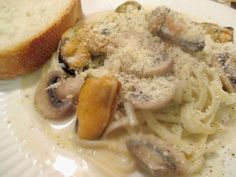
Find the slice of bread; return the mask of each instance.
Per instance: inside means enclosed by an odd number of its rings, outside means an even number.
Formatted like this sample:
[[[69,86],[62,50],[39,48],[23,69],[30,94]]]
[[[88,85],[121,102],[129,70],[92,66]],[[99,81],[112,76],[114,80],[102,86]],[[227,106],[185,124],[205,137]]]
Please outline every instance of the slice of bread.
[[[20,0],[10,1],[0,0],[0,79],[6,79],[15,77],[36,70],[48,60],[56,49],[61,36],[65,30],[74,25],[81,15],[81,8],[79,0]]]

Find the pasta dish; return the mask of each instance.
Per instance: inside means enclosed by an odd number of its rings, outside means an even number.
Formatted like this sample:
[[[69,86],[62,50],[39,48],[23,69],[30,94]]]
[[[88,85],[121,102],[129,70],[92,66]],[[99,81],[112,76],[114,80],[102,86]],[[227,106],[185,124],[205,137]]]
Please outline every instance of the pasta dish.
[[[57,54],[57,69],[48,73],[40,82],[35,93],[35,106],[37,110],[44,118],[55,120],[65,119],[72,116],[77,120],[75,133],[76,137],[75,142],[87,158],[111,176],[124,176],[139,168],[152,176],[163,177],[174,177],[194,174],[203,168],[207,153],[215,152],[220,143],[216,135],[224,131],[226,122],[236,117],[236,49],[233,40],[233,28],[205,22],[195,22],[188,17],[164,6],[160,6],[151,11],[147,11],[139,4],[133,1],[129,1],[117,7],[115,11],[92,23],[79,23],[64,34],[61,39]]]

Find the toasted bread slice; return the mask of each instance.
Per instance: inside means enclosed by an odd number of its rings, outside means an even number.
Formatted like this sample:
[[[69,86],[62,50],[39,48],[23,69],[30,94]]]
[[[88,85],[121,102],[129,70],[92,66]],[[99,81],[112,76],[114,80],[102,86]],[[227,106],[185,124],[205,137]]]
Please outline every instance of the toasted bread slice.
[[[74,25],[81,15],[81,8],[79,0],[52,0],[48,1],[44,0],[40,1],[32,0],[26,0],[6,1],[0,0],[0,79],[4,79],[13,78],[20,75],[31,72],[37,69],[48,60],[56,49],[61,36],[68,28]]]

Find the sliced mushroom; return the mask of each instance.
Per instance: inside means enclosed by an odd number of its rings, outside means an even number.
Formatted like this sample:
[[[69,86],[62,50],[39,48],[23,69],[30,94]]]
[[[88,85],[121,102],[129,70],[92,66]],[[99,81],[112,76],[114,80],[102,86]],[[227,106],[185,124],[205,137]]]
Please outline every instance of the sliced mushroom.
[[[129,10],[138,9],[139,11],[142,7],[138,2],[134,1],[126,1],[126,2],[122,4],[116,8],[115,12],[120,13],[125,13]]]
[[[165,74],[171,71],[172,69],[172,65],[173,67],[174,62],[172,58],[169,58],[165,59],[159,62],[153,64],[156,64],[156,67],[155,65],[143,68],[143,70],[137,70],[133,69],[126,67],[128,68],[123,68],[125,72],[129,73],[130,74],[136,74],[136,75],[141,77],[145,77],[160,76]]]
[[[162,6],[160,6],[153,10],[149,18],[149,28],[150,32],[154,35],[158,35],[163,38],[170,40],[178,45],[183,48],[194,52],[203,50],[205,46],[204,31],[200,26],[186,18],[182,15],[166,7]]]
[[[163,42],[163,46],[161,42],[161,44],[154,44],[150,45],[150,49],[153,50],[153,54],[154,54],[152,61],[148,65],[146,59],[142,59],[141,61],[138,61],[131,63],[130,64],[128,60],[127,63],[129,64],[125,64],[122,66],[122,70],[129,74],[135,74],[140,77],[145,77],[160,76],[164,75],[172,70],[172,66],[174,65],[174,61],[172,57],[169,54],[171,53],[171,49],[169,45],[164,43]],[[136,65],[139,67],[132,67],[132,65]]]
[[[151,83],[147,82],[142,82],[142,80],[134,86],[135,90],[130,93],[129,92],[128,99],[133,105],[136,109],[154,110],[158,110],[168,105],[171,101],[174,96],[175,90],[176,89],[174,80],[170,80],[170,81],[163,77],[161,77],[156,79],[156,81]]]
[[[95,32],[91,29],[86,27],[79,27],[77,26],[75,27],[64,34],[61,40],[58,51],[58,60],[63,70],[67,73],[71,75],[75,75],[76,70],[78,72],[86,70],[90,65],[92,62],[92,57],[96,57],[106,55],[107,49],[110,42],[107,38]]]
[[[82,80],[77,78],[71,79],[70,80],[68,86],[64,79],[64,75],[63,72],[59,71],[52,71],[45,76],[39,84],[36,90],[35,97],[35,106],[36,108],[43,117],[49,119],[61,119],[66,118],[74,113],[73,99],[72,98],[77,96],[83,81]],[[73,87],[71,87],[71,83],[75,83]],[[70,97],[67,96],[70,95]]]
[[[127,140],[127,147],[134,159],[140,167],[152,176],[155,177],[178,177],[183,176],[186,172],[188,167],[186,161],[186,159],[183,153],[172,145],[166,142],[165,142],[158,138],[153,136],[154,135],[136,135]]]
[[[232,55],[226,52],[224,53],[219,53],[214,55],[211,59],[209,64],[217,68],[219,73],[224,87],[226,91],[232,92],[236,92],[236,56],[232,56]]]
[[[77,109],[77,116],[79,123],[77,128],[77,132],[78,136],[82,139],[91,139],[91,140],[99,138],[103,133],[108,125],[112,117],[116,106],[116,99],[118,95],[120,87],[120,82],[116,79],[112,77],[104,76],[100,78],[89,77],[85,82],[81,89]]]
[[[73,100],[77,102],[78,96],[80,89],[84,82],[84,78],[80,77],[81,76],[76,76],[76,77],[64,79],[60,80],[60,81],[57,88],[56,89],[56,93],[58,97],[64,99],[69,98],[73,98]]]

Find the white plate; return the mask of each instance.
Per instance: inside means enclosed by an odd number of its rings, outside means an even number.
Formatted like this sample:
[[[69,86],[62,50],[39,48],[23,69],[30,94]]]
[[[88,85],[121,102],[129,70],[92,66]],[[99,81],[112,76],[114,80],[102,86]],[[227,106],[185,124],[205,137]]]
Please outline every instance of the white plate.
[[[32,98],[27,96],[33,94],[34,88],[41,73],[39,71],[24,77],[13,80],[5,81],[0,81],[0,177],[37,177],[85,176],[104,176],[105,174],[94,165],[85,161],[81,156],[70,150],[70,145],[65,144],[59,145],[52,140],[51,136],[53,136],[44,125],[45,123],[34,111],[32,103]],[[207,0],[157,0],[139,0],[141,4],[153,7],[160,5],[165,5],[191,16],[201,21],[215,22],[224,26],[230,26],[236,29],[236,11]],[[198,174],[195,176],[203,176],[232,177],[236,176],[236,160],[233,155],[236,150],[236,137],[231,137],[227,135],[234,132],[234,126],[231,125],[223,137],[226,137],[224,147],[219,150],[219,152],[214,159],[207,162],[205,170],[203,174]],[[113,9],[123,1],[121,0],[84,0],[82,3],[85,16],[94,13]],[[60,124],[56,127],[60,130]],[[68,132],[68,137],[70,136],[70,132]],[[64,141],[63,139],[56,142]],[[213,173],[209,171],[213,170]]]

